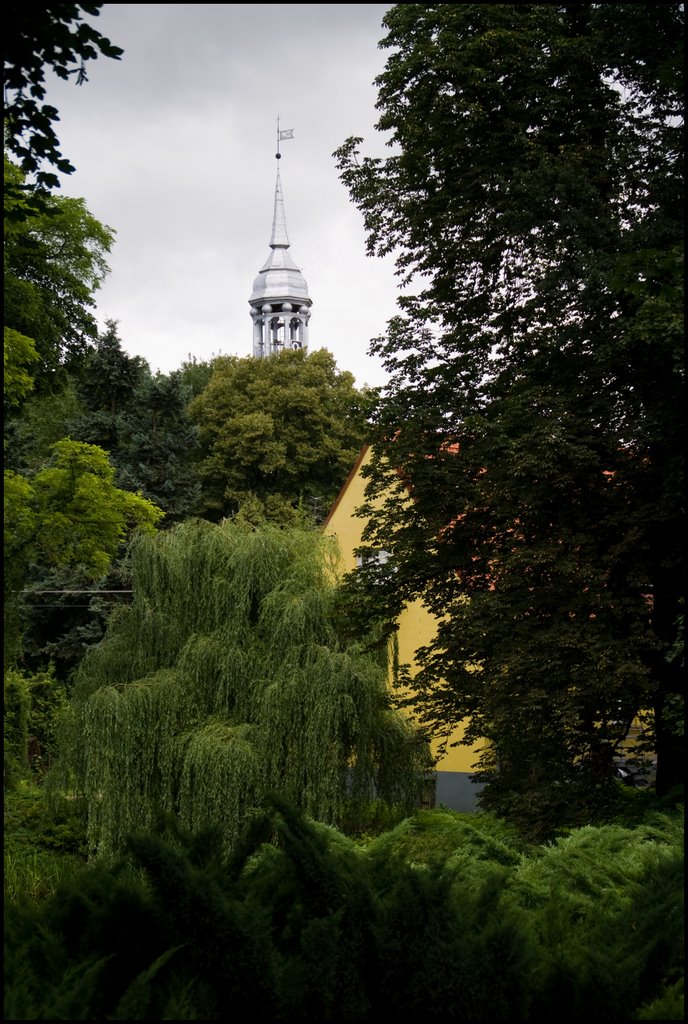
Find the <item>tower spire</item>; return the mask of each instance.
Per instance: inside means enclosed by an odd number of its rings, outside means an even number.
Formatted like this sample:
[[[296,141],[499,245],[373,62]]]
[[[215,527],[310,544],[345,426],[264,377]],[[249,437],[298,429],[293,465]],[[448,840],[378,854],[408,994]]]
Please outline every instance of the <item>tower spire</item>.
[[[270,242],[270,254],[255,280],[249,301],[253,323],[253,353],[255,357],[263,358],[287,349],[307,349],[311,301],[305,279],[288,251],[290,244],[287,232],[279,162],[277,168],[272,228]],[[277,122],[277,145],[276,160],[281,160],[280,141],[294,137],[293,129],[280,130],[280,119],[278,115]]]
[[[284,203],[279,168],[279,164],[277,170],[275,193],[274,208],[272,230],[270,244],[270,248],[283,247],[288,248],[290,244],[288,238],[284,208]]]

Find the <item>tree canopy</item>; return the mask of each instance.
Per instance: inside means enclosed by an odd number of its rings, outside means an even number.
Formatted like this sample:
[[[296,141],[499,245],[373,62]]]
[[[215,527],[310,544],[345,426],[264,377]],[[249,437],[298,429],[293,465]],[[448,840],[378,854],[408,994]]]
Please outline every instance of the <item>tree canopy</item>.
[[[204,391],[191,403],[190,414],[198,425],[201,448],[204,514],[214,519],[235,513],[243,505],[256,500],[268,517],[279,521],[289,518],[289,511],[300,502],[318,518],[324,515],[344,480],[365,437],[367,413],[371,403],[369,393],[356,390],[352,373],[339,371],[331,354],[323,349],[307,354],[302,350],[288,351],[268,359],[220,357],[214,361],[212,375]]]
[[[59,178],[51,171],[41,169],[44,161],[66,175],[75,169],[61,153],[59,140],[53,126],[59,118],[57,108],[42,102],[46,98],[45,69],[49,68],[64,81],[74,76],[79,86],[87,80],[86,62],[102,55],[118,60],[124,52],[83,19],[83,15],[98,17],[103,4],[59,4],[33,7],[17,2],[11,2],[5,5],[5,22],[3,36],[4,91],[5,99],[5,146],[19,160],[23,170],[33,175],[36,183],[42,189],[59,188]],[[14,181],[12,191],[19,191]]]
[[[105,452],[96,446],[65,439],[55,443],[53,464],[39,471],[31,481],[22,480],[16,488],[28,497],[28,509],[17,508],[16,530],[11,531],[15,539],[22,536],[21,522],[30,520],[29,542],[38,549],[48,562],[55,565],[77,564],[85,566],[97,576],[107,570],[128,530],[135,528],[152,528],[162,516],[162,512],[150,502],[136,494],[114,487],[114,471]]]
[[[278,792],[322,821],[339,822],[347,807],[374,798],[411,801],[426,757],[426,745],[402,715],[391,710],[384,660],[364,652],[362,644],[345,641],[338,628],[331,543],[316,531],[267,527],[253,531],[229,522],[218,525],[191,520],[156,536],[140,538],[133,556],[134,601],[118,609],[101,644],[90,649],[77,671],[73,719],[66,733],[63,763],[87,804],[90,849],[103,856],[120,849],[131,827],[154,829],[159,811],[174,812],[185,827],[197,830],[219,828],[226,848],[234,848],[267,793]]]
[[[197,429],[191,422],[186,410],[194,392],[181,370],[168,374],[152,374],[145,359],[129,355],[123,350],[116,321],[107,321],[106,327],[83,362],[76,385],[84,410],[70,423],[70,432],[84,441],[97,444],[109,451],[117,472],[118,485],[132,491],[138,491],[165,510],[165,526],[195,513],[199,490],[197,458]]]
[[[33,371],[37,390],[49,390],[54,387],[60,367],[83,356],[89,345],[97,335],[96,321],[93,315],[94,295],[109,271],[106,259],[114,241],[114,231],[101,223],[89,212],[83,199],[49,195],[44,196],[40,211],[27,207],[24,199],[5,193],[4,255],[4,326],[33,340],[40,362]],[[24,179],[18,168],[5,158],[6,180],[20,182]],[[25,214],[17,220],[10,215],[19,207]]]
[[[683,777],[682,743],[672,724],[683,680],[670,652],[678,637],[684,581],[682,307],[682,5],[402,4],[385,14],[387,65],[377,80],[379,123],[394,152],[386,158],[360,157],[361,139],[351,138],[336,153],[342,179],[364,216],[370,254],[394,253],[406,291],[386,336],[373,343],[392,379],[375,414],[375,453],[369,494],[386,499],[381,513],[368,506],[370,543],[394,552],[384,581],[377,570],[370,590],[393,616],[403,601],[422,595],[439,619],[436,641],[421,653],[419,709],[435,729],[469,718],[466,742],[488,738],[481,764],[485,804],[527,819],[561,820],[608,798],[614,752],[640,707],[654,709],[658,789],[667,790]]]
[[[51,463],[29,478],[11,470],[5,470],[4,483],[5,531],[4,536],[6,640],[6,658],[11,661],[16,654],[16,644],[18,593],[24,584],[30,564],[51,568],[78,568],[86,579],[97,580],[109,570],[123,542],[136,530],[151,531],[165,513],[141,495],[118,489],[114,483],[115,472],[105,451],[98,447],[65,438],[54,444]]]
[[[17,406],[32,391],[34,384],[32,369],[39,360],[34,341],[30,338],[13,329],[4,327],[4,378],[3,382],[4,400],[8,407]]]

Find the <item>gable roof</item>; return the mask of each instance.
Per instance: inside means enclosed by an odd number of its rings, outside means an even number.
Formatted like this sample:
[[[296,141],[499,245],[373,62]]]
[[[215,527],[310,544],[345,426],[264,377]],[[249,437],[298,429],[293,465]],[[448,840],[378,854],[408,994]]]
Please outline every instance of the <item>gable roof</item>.
[[[333,503],[321,527],[324,530],[329,524],[340,503],[357,473],[369,450],[370,445],[364,445],[361,449],[357,458],[351,470]]]

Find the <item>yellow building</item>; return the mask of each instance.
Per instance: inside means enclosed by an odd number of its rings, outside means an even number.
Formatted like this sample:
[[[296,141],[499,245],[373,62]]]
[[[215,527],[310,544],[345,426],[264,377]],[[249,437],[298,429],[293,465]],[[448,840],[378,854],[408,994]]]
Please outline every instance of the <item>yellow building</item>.
[[[360,471],[370,461],[371,451],[367,446],[361,452],[331,509],[323,525],[324,533],[336,538],[340,549],[342,573],[353,571],[357,566],[355,550],[361,546],[365,520],[356,516],[356,509],[363,505],[366,482]],[[471,775],[478,757],[477,747],[450,745],[461,738],[464,729],[459,728],[452,735],[446,751],[436,762],[434,791],[429,801],[430,807],[443,805],[456,810],[475,810],[479,785],[472,782]],[[410,664],[412,671],[415,664],[415,652],[431,640],[436,628],[436,619],[418,599],[403,611],[398,622],[399,662]],[[439,740],[431,742],[432,753],[436,757]]]

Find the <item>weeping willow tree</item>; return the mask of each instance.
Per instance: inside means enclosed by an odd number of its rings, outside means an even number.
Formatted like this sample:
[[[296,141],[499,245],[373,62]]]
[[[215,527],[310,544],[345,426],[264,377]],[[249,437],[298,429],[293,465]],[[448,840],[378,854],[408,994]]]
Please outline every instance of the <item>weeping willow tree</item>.
[[[218,525],[198,521],[184,523],[159,535],[140,539],[133,558],[134,598],[130,606],[119,608],[102,643],[88,652],[79,669],[63,742],[63,766],[87,808],[89,844],[94,856],[115,853],[133,828],[153,829],[161,811],[174,813],[191,830],[220,826],[227,847],[232,848],[267,793],[278,792],[321,821],[336,825],[355,803],[375,799],[410,803],[420,771],[427,766],[427,748],[409,723],[390,707],[386,667],[364,638],[354,644],[337,628],[335,571],[336,553],[331,540],[311,530],[245,529],[228,522]]]

